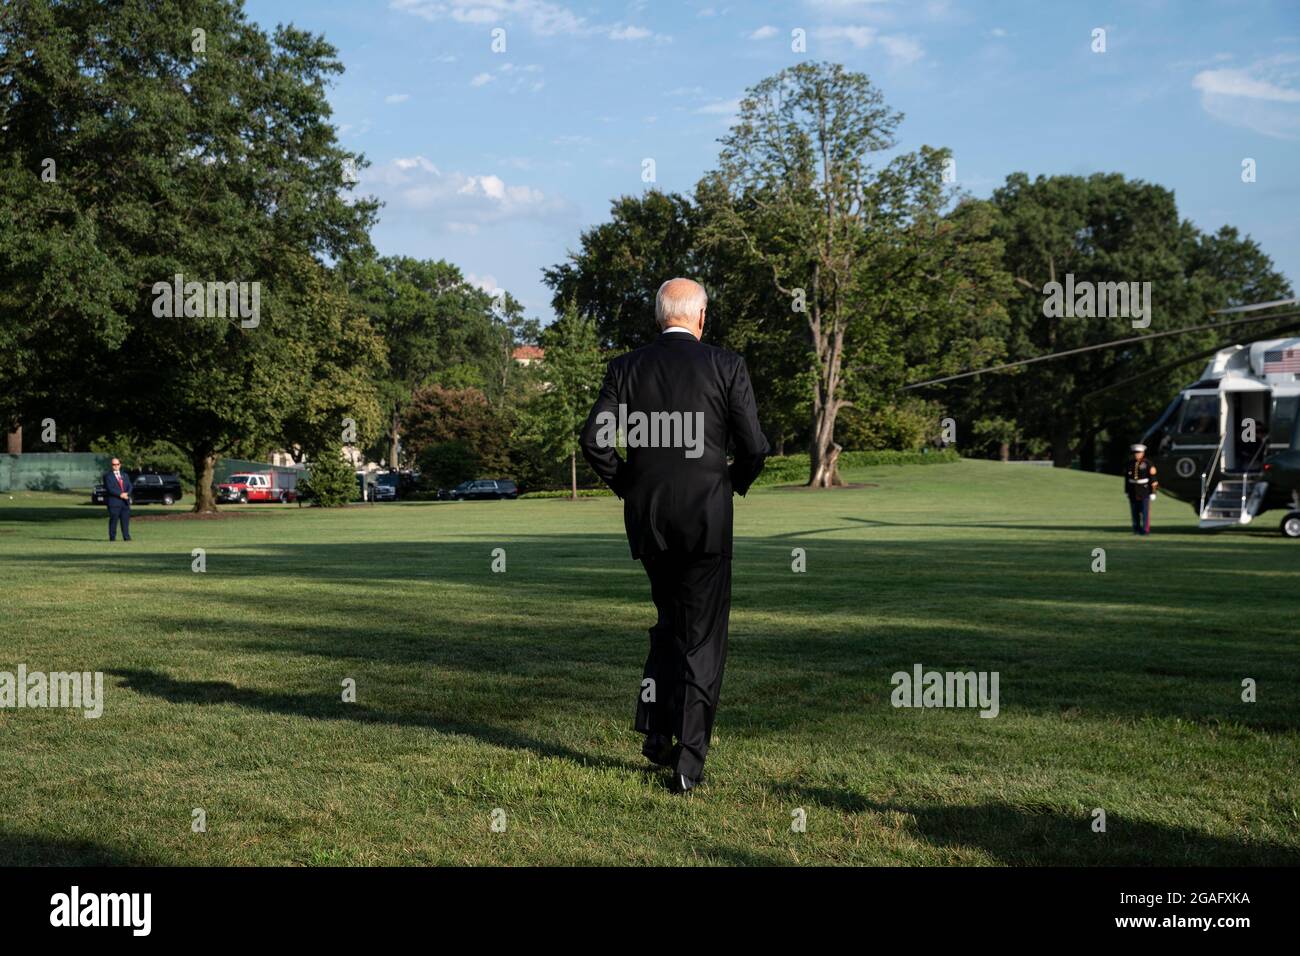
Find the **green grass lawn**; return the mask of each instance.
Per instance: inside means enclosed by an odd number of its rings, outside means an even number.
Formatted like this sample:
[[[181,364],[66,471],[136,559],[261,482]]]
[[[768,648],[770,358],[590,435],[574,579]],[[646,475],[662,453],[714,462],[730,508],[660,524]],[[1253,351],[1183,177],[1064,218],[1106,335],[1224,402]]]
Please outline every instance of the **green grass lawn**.
[[[1275,515],[1243,533],[1201,534],[1187,505],[1159,498],[1149,540],[1131,537],[1119,478],[985,462],[959,464],[870,468],[845,475],[863,487],[824,492],[762,487],[738,504],[729,663],[706,786],[685,800],[664,790],[665,774],[644,764],[631,723],[652,614],[644,572],[629,556],[617,500],[383,504],[333,511],[248,505],[211,521],[152,517],[183,508],[137,507],[131,543],[108,544],[103,510],[75,495],[0,494],[0,568],[4,607],[0,670],[103,670],[107,703],[99,720],[59,710],[0,710],[0,863],[281,864],[1300,864],[1300,631],[1297,612],[1300,546],[1277,535]],[[924,668],[999,672],[1001,713],[891,707],[892,673]],[[806,549],[807,573],[791,572],[792,548]],[[1257,680],[1258,702],[1241,701],[1242,678]],[[206,549],[207,573],[191,571],[191,549]],[[1105,548],[1108,572],[1092,573],[1093,549]],[[506,573],[491,572],[494,548],[506,549]],[[207,832],[191,832],[193,809],[206,811]],[[1107,832],[1092,832],[1093,808],[1105,809]],[[356,680],[357,702],[341,702],[344,679]],[[806,811],[806,833],[791,832],[792,812]],[[505,811],[505,832],[492,831],[495,808]]]

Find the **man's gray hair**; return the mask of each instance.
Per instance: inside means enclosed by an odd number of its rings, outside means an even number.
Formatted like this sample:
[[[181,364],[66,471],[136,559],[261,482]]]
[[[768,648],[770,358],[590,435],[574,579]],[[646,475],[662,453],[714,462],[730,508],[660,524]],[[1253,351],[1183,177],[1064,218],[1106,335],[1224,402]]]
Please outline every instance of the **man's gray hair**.
[[[682,278],[673,278],[663,283],[657,292],[655,306],[656,321],[661,330],[671,325],[694,322],[701,310],[707,308],[708,296],[703,286],[693,280]]]

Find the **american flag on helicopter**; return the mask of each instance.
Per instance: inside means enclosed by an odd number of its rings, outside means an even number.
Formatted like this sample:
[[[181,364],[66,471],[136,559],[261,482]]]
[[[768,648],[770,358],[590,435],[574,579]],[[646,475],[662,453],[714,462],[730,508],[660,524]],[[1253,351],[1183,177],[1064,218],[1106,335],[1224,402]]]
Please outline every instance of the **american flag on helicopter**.
[[[1263,374],[1275,374],[1291,372],[1300,372],[1300,346],[1280,349],[1269,350],[1264,353]]]

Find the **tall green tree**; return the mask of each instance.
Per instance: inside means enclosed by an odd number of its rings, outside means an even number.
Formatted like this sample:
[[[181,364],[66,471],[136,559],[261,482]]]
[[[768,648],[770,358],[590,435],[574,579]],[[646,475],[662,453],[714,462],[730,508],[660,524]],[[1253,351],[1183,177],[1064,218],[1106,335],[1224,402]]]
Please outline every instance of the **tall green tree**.
[[[594,320],[580,313],[575,303],[570,302],[560,317],[542,333],[542,341],[545,354],[541,376],[543,380],[541,389],[523,411],[517,434],[520,440],[538,443],[552,461],[569,460],[571,496],[577,499],[577,461],[580,433],[599,390],[604,364]]]
[[[992,196],[999,213],[996,231],[1005,248],[1005,263],[1018,288],[1009,310],[1008,354],[1017,360],[1210,321],[1210,309],[1288,296],[1291,288],[1254,242],[1227,228],[1209,237],[1180,217],[1172,190],[1117,174],[1038,177],[1015,173]],[[1102,349],[1028,366],[1010,374],[984,376],[972,387],[953,388],[984,414],[1015,421],[1022,435],[1049,445],[1056,466],[1065,468],[1077,459],[1089,470],[1103,457],[1115,465],[1129,442],[1154,420],[1179,384],[1195,372],[1179,361],[1240,338],[1241,330],[1217,334],[1212,330]],[[1069,275],[1079,289],[1086,283],[1150,283],[1150,326],[1135,329],[1130,315],[1063,315],[1046,306],[1048,282],[1064,283]],[[1167,366],[1167,372],[1097,395],[1097,390]],[[1104,437],[1108,448],[1099,451],[1097,442]]]
[[[901,115],[889,108],[868,77],[834,64],[802,63],[759,82],[742,100],[736,123],[727,136],[709,194],[720,200],[710,212],[706,241],[733,243],[764,265],[788,309],[775,313],[772,320],[804,326],[811,353],[810,486],[824,487],[840,483],[835,425],[838,412],[855,401],[854,396],[897,380],[906,359],[900,346],[909,339],[947,342],[939,353],[913,352],[927,366],[960,361],[965,351],[996,351],[1002,278],[986,215],[975,209],[946,217],[951,195],[942,182],[949,154],[925,147],[875,166],[872,157],[894,148]]]
[[[405,457],[400,450],[404,416],[417,390],[434,383],[443,372],[444,384],[455,387],[468,385],[485,386],[501,377],[502,322],[495,317],[493,296],[468,282],[457,266],[442,260],[432,261],[399,256],[352,260],[343,267],[354,298],[387,346],[387,360],[375,372],[385,413],[389,463],[396,468]]]
[[[603,347],[622,352],[643,345],[659,333],[654,314],[655,294],[664,280],[683,275],[703,283],[710,297],[705,341],[744,353],[755,386],[760,422],[779,450],[806,425],[810,376],[804,328],[771,321],[773,314],[789,307],[772,285],[769,270],[744,250],[724,243],[705,243],[709,211],[717,206],[708,180],[699,183],[695,199],[651,189],[639,196],[621,196],[611,204],[610,221],[582,232],[578,249],[564,262],[544,271],[545,280],[554,290],[553,306],[559,314],[572,301],[583,315],[593,318]]]
[[[572,304],[580,313],[595,320],[602,347],[623,352],[643,345],[656,334],[655,297],[661,283],[676,276],[697,277],[700,268],[697,234],[698,216],[689,199],[678,194],[649,189],[643,196],[622,196],[611,203],[611,220],[582,232],[578,251],[570,254],[568,261],[543,270],[544,281],[553,289],[553,308],[558,316]]]
[[[327,82],[343,70],[332,47],[320,37],[288,26],[267,34],[250,22],[234,0],[24,0],[5,5],[0,20],[0,319],[0,338],[16,359],[0,370],[0,393],[25,410],[71,394],[101,434],[111,427],[183,447],[195,467],[197,510],[212,510],[211,473],[217,454],[283,442],[288,419],[311,420],[319,415],[318,390],[332,391],[339,409],[363,407],[372,395],[333,336],[365,338],[335,294],[323,264],[366,247],[376,204],[346,197],[351,172],[365,161],[337,145],[326,95]],[[216,314],[219,298],[187,297],[184,309],[159,312],[157,286],[178,276],[186,283],[239,283],[249,315]]]

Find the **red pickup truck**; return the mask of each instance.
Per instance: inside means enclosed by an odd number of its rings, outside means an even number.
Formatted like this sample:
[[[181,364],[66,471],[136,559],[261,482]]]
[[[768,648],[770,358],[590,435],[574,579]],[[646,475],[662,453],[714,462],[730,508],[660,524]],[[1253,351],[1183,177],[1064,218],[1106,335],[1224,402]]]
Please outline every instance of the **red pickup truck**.
[[[229,503],[273,502],[286,503],[297,500],[296,481],[297,475],[289,472],[272,471],[261,473],[246,473],[234,474],[225,482],[217,485],[217,500]]]

